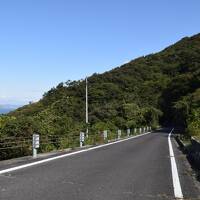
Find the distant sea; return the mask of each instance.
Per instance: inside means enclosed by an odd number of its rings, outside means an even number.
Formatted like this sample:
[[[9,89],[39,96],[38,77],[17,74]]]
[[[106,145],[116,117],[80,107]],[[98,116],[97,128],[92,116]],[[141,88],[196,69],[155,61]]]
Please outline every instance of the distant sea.
[[[18,108],[19,107],[21,106],[18,105],[0,105],[0,114],[6,114]]]

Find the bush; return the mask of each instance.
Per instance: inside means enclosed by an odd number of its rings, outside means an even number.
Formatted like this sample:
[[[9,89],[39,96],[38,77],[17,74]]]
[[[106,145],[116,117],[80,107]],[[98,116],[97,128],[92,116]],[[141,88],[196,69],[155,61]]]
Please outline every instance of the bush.
[[[188,125],[187,131],[190,136],[200,136],[200,119],[195,120],[197,121],[193,121],[190,123]]]

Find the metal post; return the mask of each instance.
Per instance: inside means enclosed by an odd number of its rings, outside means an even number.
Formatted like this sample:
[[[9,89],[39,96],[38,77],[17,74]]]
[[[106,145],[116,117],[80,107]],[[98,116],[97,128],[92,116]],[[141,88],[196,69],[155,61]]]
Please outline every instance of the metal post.
[[[89,122],[88,117],[88,80],[86,76],[86,136],[88,139],[88,131],[89,133],[88,128],[88,120]]]
[[[38,134],[33,134],[32,139],[32,146],[33,154],[33,158],[36,158],[37,156],[37,147],[38,149],[40,145],[39,136]]]
[[[106,140],[108,135],[108,131],[106,130],[104,130],[103,134],[104,140]]]
[[[129,138],[130,135],[130,131],[131,133],[130,129],[127,129],[127,135]]]
[[[137,128],[134,128],[134,134],[138,133],[137,132]]]
[[[33,148],[33,158],[36,158],[37,156],[37,149],[35,148]]]
[[[118,139],[122,138],[121,137],[121,130],[118,130]]]
[[[81,140],[80,143],[80,147],[84,146],[83,145]]]
[[[83,147],[83,143],[85,138],[84,137],[84,132],[80,132],[80,147]]]

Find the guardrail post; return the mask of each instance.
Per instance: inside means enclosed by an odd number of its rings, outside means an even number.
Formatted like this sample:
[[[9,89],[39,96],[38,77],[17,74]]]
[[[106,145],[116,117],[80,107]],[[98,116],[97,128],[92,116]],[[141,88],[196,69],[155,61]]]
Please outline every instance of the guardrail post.
[[[80,132],[80,147],[83,147],[83,143],[85,139],[85,135],[84,132]]]
[[[134,128],[134,136],[137,132],[137,128]]]
[[[121,137],[121,132],[122,134],[121,130],[118,130],[118,139],[122,138]]]
[[[37,149],[39,148],[40,144],[40,139],[38,134],[33,134],[32,139],[32,144],[33,158],[36,158],[37,156]]]
[[[130,128],[128,128],[127,131],[127,136],[129,137],[131,132]]]
[[[104,140],[106,140],[108,136],[108,131],[106,130],[104,130],[103,134]]]

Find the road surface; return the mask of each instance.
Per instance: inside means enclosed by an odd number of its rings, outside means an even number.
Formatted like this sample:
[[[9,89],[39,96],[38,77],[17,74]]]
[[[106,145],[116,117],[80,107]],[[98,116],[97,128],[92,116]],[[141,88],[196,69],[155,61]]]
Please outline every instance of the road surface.
[[[82,153],[29,167],[0,175],[0,200],[134,200],[149,200],[174,199],[174,192],[173,187],[171,166],[169,153],[168,136],[169,130],[166,131],[153,133],[129,140]],[[184,197],[191,199],[198,199],[198,191],[194,182],[193,178],[189,172],[187,164],[182,154],[178,149],[175,141],[171,139],[176,159],[179,176]]]

